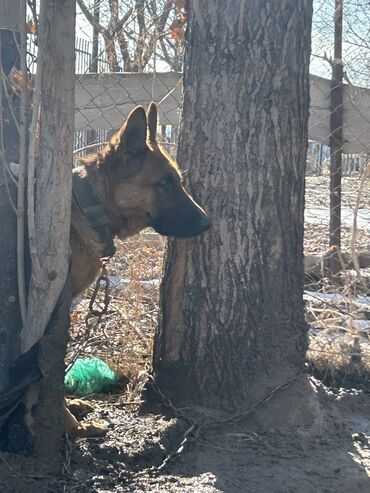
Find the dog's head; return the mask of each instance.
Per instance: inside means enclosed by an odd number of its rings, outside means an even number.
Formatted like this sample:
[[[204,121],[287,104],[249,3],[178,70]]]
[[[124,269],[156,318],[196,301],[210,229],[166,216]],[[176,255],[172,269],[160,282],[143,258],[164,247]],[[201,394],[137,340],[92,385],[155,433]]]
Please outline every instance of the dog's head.
[[[153,102],[149,107],[147,115],[142,107],[135,108],[130,114],[125,124],[112,139],[108,147],[108,162],[107,173],[109,192],[110,197],[109,202],[113,217],[114,229],[118,236],[123,239],[149,226],[162,235],[185,238],[197,235],[209,229],[211,225],[211,221],[203,210],[186,191],[182,183],[180,171],[176,163],[168,157],[158,144],[156,139],[157,125],[157,107]]]

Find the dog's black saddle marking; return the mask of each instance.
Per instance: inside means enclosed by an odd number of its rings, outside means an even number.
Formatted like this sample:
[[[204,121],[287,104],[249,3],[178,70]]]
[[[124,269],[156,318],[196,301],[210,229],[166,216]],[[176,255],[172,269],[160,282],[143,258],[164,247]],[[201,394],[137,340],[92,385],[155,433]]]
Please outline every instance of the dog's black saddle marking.
[[[110,227],[110,222],[108,214],[103,205],[99,202],[94,193],[86,178],[81,178],[77,172],[73,173],[72,183],[73,195],[79,208],[88,220],[91,227],[98,233],[101,240],[104,245],[104,249],[102,257],[112,257],[116,251],[112,237],[113,236]]]

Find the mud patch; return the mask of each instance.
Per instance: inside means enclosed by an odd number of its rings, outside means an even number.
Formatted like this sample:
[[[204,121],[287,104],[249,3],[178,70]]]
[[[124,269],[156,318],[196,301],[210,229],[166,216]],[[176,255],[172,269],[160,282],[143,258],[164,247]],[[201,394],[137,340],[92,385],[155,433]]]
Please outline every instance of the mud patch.
[[[233,493],[247,492],[252,493],[347,493],[351,492],[367,493],[370,489],[370,396],[358,390],[330,389],[315,381],[322,411],[329,425],[321,435],[306,426],[282,431],[272,429],[264,433],[256,433],[248,426],[222,427],[201,431],[194,442],[188,443],[184,449],[164,471],[156,474],[156,469],[169,453],[176,451],[188,426],[187,422],[161,415],[141,414],[138,406],[127,405],[121,397],[92,401],[96,406],[91,418],[103,420],[109,428],[106,437],[95,439],[78,439],[73,442],[67,442],[63,469],[55,471],[55,464],[1,454],[0,474],[2,479],[2,491],[9,493],[69,493],[136,492],[181,493],[185,492],[210,493],[222,492]]]

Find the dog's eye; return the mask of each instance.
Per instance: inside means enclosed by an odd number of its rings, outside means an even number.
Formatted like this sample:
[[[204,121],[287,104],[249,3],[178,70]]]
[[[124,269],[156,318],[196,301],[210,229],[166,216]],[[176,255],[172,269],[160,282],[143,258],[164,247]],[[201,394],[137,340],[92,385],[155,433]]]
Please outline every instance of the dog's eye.
[[[171,190],[173,185],[173,180],[171,175],[166,175],[156,184],[159,186],[167,190]]]

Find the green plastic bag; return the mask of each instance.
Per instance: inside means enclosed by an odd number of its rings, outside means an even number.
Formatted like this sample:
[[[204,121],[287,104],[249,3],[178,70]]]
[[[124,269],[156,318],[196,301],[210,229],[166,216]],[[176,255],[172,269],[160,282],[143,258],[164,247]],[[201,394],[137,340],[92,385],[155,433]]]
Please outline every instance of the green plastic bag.
[[[118,380],[118,377],[105,362],[98,358],[84,359],[78,358],[74,363],[65,376],[64,384],[67,391],[80,396],[85,396],[94,393],[101,393],[107,391],[112,384]]]

